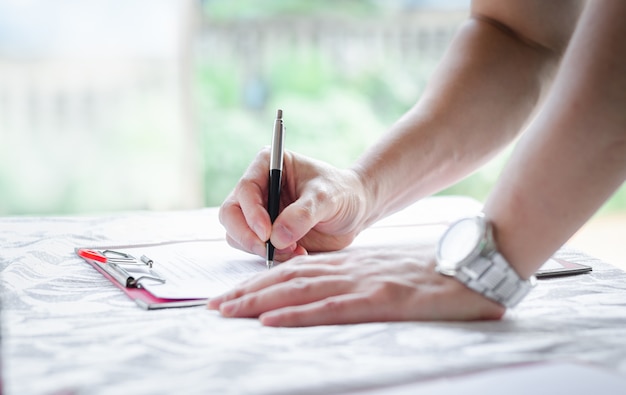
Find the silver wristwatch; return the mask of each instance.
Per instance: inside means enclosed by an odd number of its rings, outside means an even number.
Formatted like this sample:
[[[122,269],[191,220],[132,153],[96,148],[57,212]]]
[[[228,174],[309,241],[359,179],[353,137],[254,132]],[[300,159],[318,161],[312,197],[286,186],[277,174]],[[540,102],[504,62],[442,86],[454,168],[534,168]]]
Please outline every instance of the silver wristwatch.
[[[451,225],[440,239],[437,250],[437,271],[442,274],[454,277],[471,289],[482,294],[492,300],[510,308],[518,304],[529,292],[535,284],[534,276],[527,280],[522,279],[501,254],[497,250],[493,238],[492,225],[481,215],[461,219]]]

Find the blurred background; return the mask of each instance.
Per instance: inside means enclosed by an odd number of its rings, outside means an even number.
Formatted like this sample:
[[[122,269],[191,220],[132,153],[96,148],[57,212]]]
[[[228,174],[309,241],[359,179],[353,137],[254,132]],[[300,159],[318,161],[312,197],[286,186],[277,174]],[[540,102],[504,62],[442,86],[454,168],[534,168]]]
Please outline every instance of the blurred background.
[[[276,108],[283,108],[287,127],[286,148],[346,167],[418,99],[425,84],[455,32],[468,13],[469,0],[317,0],[228,1],[221,0],[0,0],[0,215],[23,215],[76,214],[125,210],[175,210],[219,205],[258,151],[270,142]],[[483,201],[499,173],[509,149],[478,172],[442,194],[466,194]],[[598,215],[625,216],[626,193],[623,187]]]
[[[0,214],[59,214],[144,209],[178,209],[220,205],[257,152],[271,141],[271,131],[277,107],[285,110],[288,148],[342,166],[348,165],[414,103],[455,30],[467,14],[467,0],[430,1],[382,0],[305,1],[285,0],[264,1],[190,0],[0,0]]]

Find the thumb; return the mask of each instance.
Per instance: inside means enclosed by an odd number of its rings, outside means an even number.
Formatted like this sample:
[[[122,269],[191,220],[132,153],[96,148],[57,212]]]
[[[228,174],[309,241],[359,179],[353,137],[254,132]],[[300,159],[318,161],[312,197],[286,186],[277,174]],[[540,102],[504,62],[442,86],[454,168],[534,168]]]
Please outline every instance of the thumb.
[[[273,225],[270,239],[273,245],[277,248],[285,248],[296,243],[308,233],[315,226],[320,222],[325,221],[331,206],[332,200],[322,192],[317,191],[314,193],[305,194],[297,200],[285,208],[276,219]]]

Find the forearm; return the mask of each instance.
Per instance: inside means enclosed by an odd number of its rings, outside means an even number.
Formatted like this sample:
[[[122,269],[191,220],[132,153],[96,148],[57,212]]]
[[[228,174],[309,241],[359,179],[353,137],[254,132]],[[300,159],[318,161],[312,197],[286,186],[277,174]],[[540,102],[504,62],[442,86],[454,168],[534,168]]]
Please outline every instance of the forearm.
[[[522,276],[528,277],[565,242],[602,204],[623,182],[626,176],[626,47],[625,43],[626,27],[622,21],[626,13],[626,3],[619,1],[590,2],[582,17],[543,110],[529,127],[485,206],[486,214],[494,221],[497,241],[502,252]]]
[[[537,103],[558,60],[558,56],[542,48],[530,45],[509,32],[483,19],[473,18],[461,28],[419,102],[402,118],[398,121],[381,141],[362,156],[354,167],[368,188],[370,206],[367,211],[370,215],[365,222],[365,226],[380,218],[393,212],[420,198],[440,190],[467,175],[484,163],[516,136]]]

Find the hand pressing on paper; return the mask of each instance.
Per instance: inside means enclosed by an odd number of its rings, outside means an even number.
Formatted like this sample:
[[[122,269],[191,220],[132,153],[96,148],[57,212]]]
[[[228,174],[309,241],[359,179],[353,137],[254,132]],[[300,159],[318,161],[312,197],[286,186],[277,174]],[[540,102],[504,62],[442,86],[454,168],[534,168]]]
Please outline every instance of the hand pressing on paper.
[[[219,219],[226,229],[228,243],[234,247],[261,256],[265,255],[265,243],[269,238],[276,249],[276,260],[284,261],[293,256],[314,252],[338,250],[349,245],[364,226],[366,207],[365,189],[355,171],[335,168],[327,164],[290,152],[285,152],[283,170],[283,182],[279,215],[272,226],[267,209],[269,149],[264,149],[255,158],[233,191],[226,199],[220,208]]]
[[[225,317],[258,317],[263,325],[288,327],[390,321],[499,319],[504,313],[504,307],[471,290],[456,280],[435,272],[433,247],[412,246],[407,248],[381,249],[369,249],[357,248],[336,252],[296,257],[271,270],[256,276],[230,291],[209,301],[208,308],[220,311]]]

